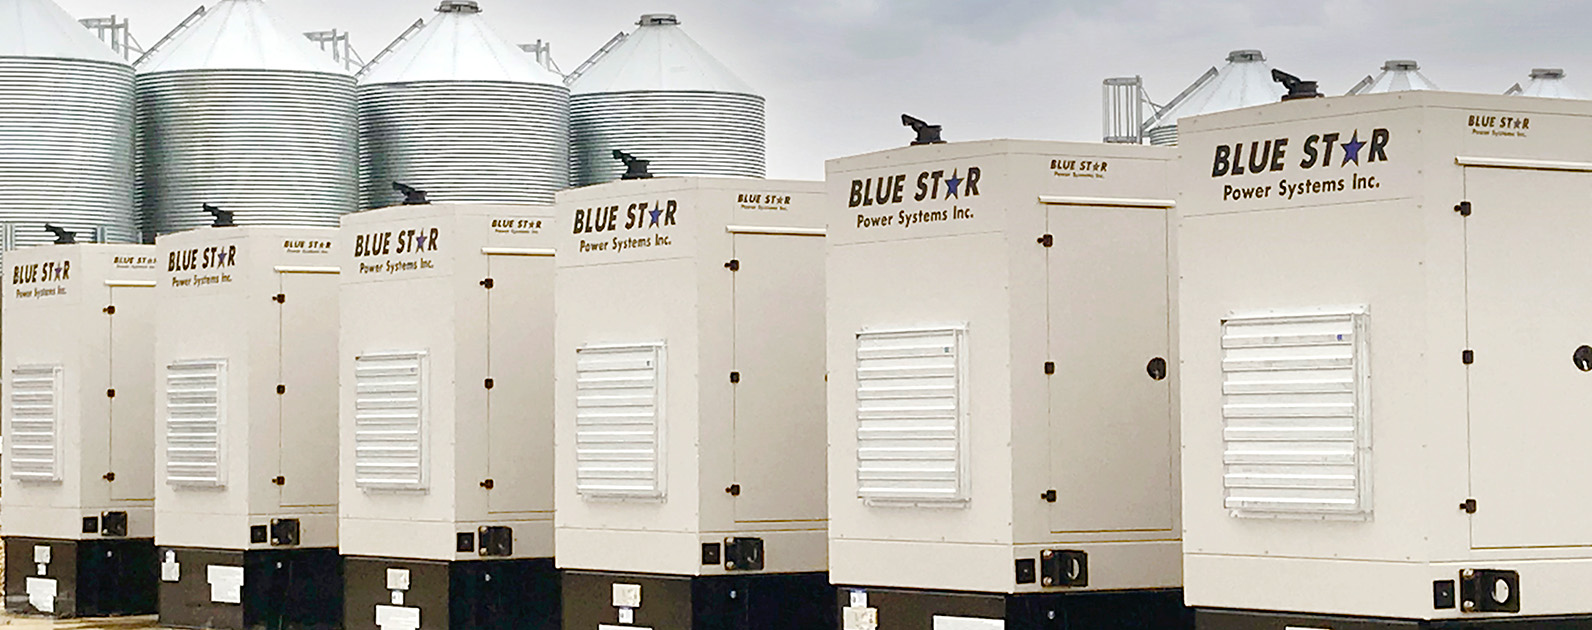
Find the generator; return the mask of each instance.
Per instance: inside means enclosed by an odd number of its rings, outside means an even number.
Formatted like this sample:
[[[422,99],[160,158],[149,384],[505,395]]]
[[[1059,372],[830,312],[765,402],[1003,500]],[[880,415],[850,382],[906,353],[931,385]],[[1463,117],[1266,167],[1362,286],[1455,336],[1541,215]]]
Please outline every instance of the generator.
[[[343,254],[336,229],[291,227],[207,227],[157,238],[160,274],[156,288],[155,385],[158,413],[155,541],[159,560],[159,617],[161,625],[197,628],[337,629],[341,624],[341,567],[337,544],[338,467],[337,412],[338,277]]]
[[[5,283],[0,320],[0,361],[4,371],[5,496],[0,508],[5,534],[5,610],[15,613],[67,617],[153,614],[157,588],[154,541],[154,406],[150,360],[153,354],[154,291],[157,275],[155,247],[142,245],[62,244],[19,249],[5,253]]]
[[[1179,174],[1183,452],[1186,596],[1202,629],[1282,630],[1286,628],[1592,628],[1592,603],[1580,586],[1592,580],[1592,506],[1571,499],[1575,482],[1592,472],[1582,446],[1592,440],[1592,427],[1574,417],[1592,398],[1592,332],[1580,309],[1592,306],[1592,272],[1581,260],[1581,239],[1592,230],[1592,148],[1580,139],[1592,134],[1592,102],[1428,91],[1294,101],[1183,120]]]
[[[827,313],[830,569],[844,630],[1175,629],[1189,624],[1180,595],[1176,370],[1171,313],[1173,298],[1171,149],[1141,146],[999,140],[918,145],[828,161]]]
[[[825,569],[823,283],[822,185],[815,182],[698,178],[661,178],[623,181],[563,191],[556,204],[560,236],[555,294],[558,311],[555,340],[555,528],[565,630],[821,629],[834,626]]]
[[[342,220],[343,242],[351,246],[342,252],[340,369],[341,395],[341,547],[345,569],[344,627],[349,630],[438,629],[558,629],[558,592],[553,556],[553,223],[551,206],[434,204],[401,206],[346,215]]]

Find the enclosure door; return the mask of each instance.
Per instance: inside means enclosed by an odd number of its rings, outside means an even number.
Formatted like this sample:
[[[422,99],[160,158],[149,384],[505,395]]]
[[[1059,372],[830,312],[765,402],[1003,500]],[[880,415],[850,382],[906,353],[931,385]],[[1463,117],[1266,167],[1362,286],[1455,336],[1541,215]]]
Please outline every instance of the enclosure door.
[[[279,272],[278,378],[280,506],[285,507],[319,507],[336,505],[338,494],[338,393],[336,365],[339,340],[338,319],[338,276],[333,272],[296,272]]]
[[[494,480],[488,494],[488,512],[495,515],[552,511],[553,446],[552,441],[553,349],[553,289],[554,259],[550,256],[507,254],[486,256],[493,287],[487,290],[486,329],[488,333],[487,366],[494,385],[487,393],[487,478]]]

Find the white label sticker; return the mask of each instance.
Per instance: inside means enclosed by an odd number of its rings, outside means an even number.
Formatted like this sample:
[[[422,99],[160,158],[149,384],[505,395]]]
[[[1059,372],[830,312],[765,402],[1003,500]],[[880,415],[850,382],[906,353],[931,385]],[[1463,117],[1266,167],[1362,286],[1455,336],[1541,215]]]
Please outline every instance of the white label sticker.
[[[409,590],[411,574],[409,570],[397,568],[390,568],[386,570],[386,585],[388,590],[403,591]]]
[[[596,630],[654,630],[650,627],[628,626],[630,625],[623,626],[608,624],[599,624]]]
[[[177,562],[161,562],[161,580],[167,582],[176,582],[180,581],[180,566]]]
[[[36,574],[39,576],[47,576],[47,564],[36,564]]]
[[[391,604],[395,606],[400,606],[404,605],[405,601],[404,591],[398,591],[396,590],[391,592]]]
[[[612,585],[612,605],[621,608],[641,608],[642,596],[641,584],[630,584],[616,583]]]
[[[242,600],[241,590],[244,582],[244,568],[237,566],[209,565],[207,569],[208,582],[211,588],[211,602],[216,603],[241,604]]]
[[[933,616],[932,630],[1005,630],[1005,620],[996,619],[938,616]]]
[[[852,606],[843,609],[843,630],[878,630],[878,611],[874,608]]]
[[[631,608],[620,608],[618,612],[618,621],[622,624],[635,624],[635,609]]]
[[[395,606],[377,605],[375,609],[375,617],[376,625],[382,630],[417,630],[420,626],[421,612],[420,608]]]
[[[49,564],[51,561],[51,547],[48,545],[35,545],[33,550],[34,562],[40,564]]]
[[[56,580],[44,578],[27,577],[25,587],[29,604],[39,612],[51,614],[55,613],[56,589]]]
[[[862,590],[850,590],[849,595],[850,607],[863,608],[868,606],[868,599],[867,592]]]

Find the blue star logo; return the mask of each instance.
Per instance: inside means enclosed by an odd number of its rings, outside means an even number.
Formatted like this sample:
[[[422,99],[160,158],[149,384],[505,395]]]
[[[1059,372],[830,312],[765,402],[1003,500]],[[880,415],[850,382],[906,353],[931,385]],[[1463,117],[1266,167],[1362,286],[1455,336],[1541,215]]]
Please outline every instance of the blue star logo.
[[[953,171],[953,176],[945,180],[948,187],[947,198],[955,197],[959,198],[959,187],[962,181],[962,180],[959,176],[959,171]]]
[[[1344,158],[1341,166],[1347,165],[1351,160],[1358,165],[1360,164],[1359,153],[1364,144],[1358,140],[1357,129],[1350,142],[1343,145],[1344,153]]]
[[[662,213],[662,209],[654,209],[649,212],[650,216],[650,222],[649,227],[658,226]]]
[[[227,253],[223,251],[217,251],[217,266],[226,265]]]
[[[425,246],[426,238],[424,235],[416,235],[417,250],[424,250]]]

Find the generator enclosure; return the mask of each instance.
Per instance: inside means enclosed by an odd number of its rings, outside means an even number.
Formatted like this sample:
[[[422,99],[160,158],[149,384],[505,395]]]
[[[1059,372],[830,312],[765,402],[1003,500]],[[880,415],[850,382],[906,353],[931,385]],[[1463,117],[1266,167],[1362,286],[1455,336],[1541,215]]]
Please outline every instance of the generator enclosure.
[[[377,630],[387,620],[411,616],[430,628],[558,628],[556,573],[553,563],[553,210],[551,206],[438,204],[400,206],[343,216],[342,326],[339,363],[341,390],[341,546],[346,568],[345,628]],[[515,583],[498,595],[481,587],[493,580]]]
[[[555,355],[556,535],[561,570],[754,581],[775,600],[800,589],[786,580],[750,578],[825,571],[823,285],[822,187],[820,183],[706,178],[668,178],[617,182],[560,192]],[[616,623],[618,609],[639,607],[602,600],[599,619],[578,616],[568,572],[565,585],[566,629]],[[631,580],[644,609],[665,603],[638,593],[643,586]],[[658,625],[657,630],[697,626]]]
[[[336,228],[215,227],[192,230],[156,239],[163,271],[156,286],[155,386],[159,410],[155,533],[161,567],[160,623],[188,627],[335,627],[341,616],[337,521],[338,486],[337,397],[338,290],[342,251]]]
[[[1172,344],[1171,150],[1156,147],[1000,140],[915,146],[833,160],[827,162],[830,571],[835,585],[1007,595],[1169,589],[1180,586],[1175,357]],[[841,596],[847,615],[877,615],[879,628],[942,628],[932,616],[910,624],[914,607],[933,609],[944,601],[879,607],[858,590],[859,601]],[[960,623],[962,607],[949,606],[944,623]],[[1005,609],[1008,598],[996,597],[980,610]]]
[[[5,494],[0,510],[7,553],[5,607],[10,612],[65,617],[146,614],[154,612],[156,580],[154,557],[154,394],[151,386],[156,269],[155,247],[141,245],[73,244],[31,247],[7,252],[0,320],[0,361],[4,371]]]
[[[1510,622],[1560,628],[1591,627],[1592,601],[1579,586],[1592,579],[1592,506],[1567,496],[1592,467],[1581,446],[1592,439],[1592,427],[1574,416],[1592,397],[1592,330],[1580,312],[1592,306],[1592,270],[1580,261],[1582,236],[1592,230],[1592,148],[1580,139],[1592,132],[1592,103],[1567,100],[1408,92],[1291,102],[1183,120],[1179,196],[1186,595],[1205,628],[1364,627],[1468,627]]]

